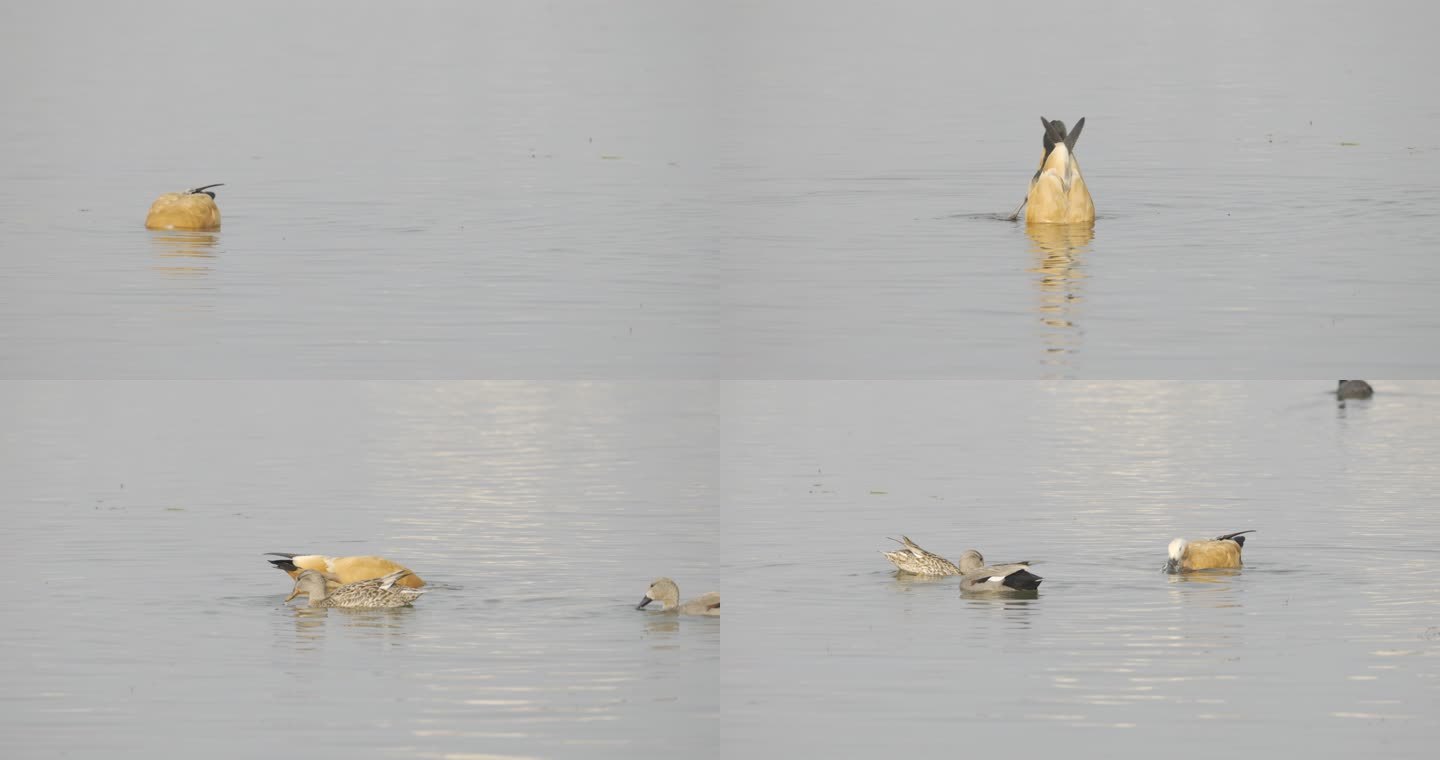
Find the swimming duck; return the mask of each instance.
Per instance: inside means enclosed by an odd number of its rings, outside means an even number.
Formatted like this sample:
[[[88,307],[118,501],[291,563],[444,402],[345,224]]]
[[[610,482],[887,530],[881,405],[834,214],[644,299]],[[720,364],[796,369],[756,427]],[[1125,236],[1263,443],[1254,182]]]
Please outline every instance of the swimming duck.
[[[907,537],[902,535],[901,539],[890,539],[902,544],[903,549],[884,553],[885,557],[900,571],[916,575],[933,576],[949,576],[962,574],[958,566],[944,558],[920,547]]]
[[[308,595],[310,607],[376,608],[391,608],[411,605],[424,591],[397,585],[410,571],[402,569],[381,577],[343,585],[333,590],[327,588],[327,577],[316,570],[303,570],[299,572],[293,591],[285,600],[286,603],[302,594]]]
[[[899,539],[890,539],[903,544],[903,549],[891,552],[882,552],[890,562],[896,566],[899,571],[916,575],[938,577],[958,575],[964,575],[963,565],[957,565],[936,554],[921,548],[905,535]],[[1014,564],[1028,565],[1028,561]]]
[[[216,194],[208,188],[223,186],[224,182],[195,188],[177,193],[165,193],[158,197],[149,209],[145,223],[147,229],[210,231],[219,229],[221,225],[220,213],[214,199]]]
[[[1220,536],[1207,540],[1188,541],[1182,538],[1175,538],[1169,545],[1166,571],[1175,572],[1217,568],[1238,568],[1242,566],[1241,552],[1245,539],[1244,534],[1257,531],[1247,530]]]
[[[960,567],[963,573],[961,584],[961,591],[1025,591],[1036,590],[1044,579],[1030,572],[1028,568],[1029,562],[1022,562],[991,566],[986,566],[982,554],[976,550],[972,549],[962,554],[960,560]]]
[[[661,602],[661,612],[675,612],[681,614],[715,616],[720,616],[720,592],[708,592],[694,599],[681,603],[677,584],[669,577],[661,577],[651,583],[646,593],[635,609],[641,609],[653,601]]]
[[[1048,120],[1041,116],[1044,128],[1042,161],[1031,182],[1027,197],[1026,224],[1055,223],[1093,223],[1095,216],[1094,205],[1073,150],[1086,120],[1082,116],[1072,131],[1060,120]]]
[[[1363,380],[1339,380],[1336,392],[1338,399],[1367,399],[1373,396],[1374,391],[1371,385],[1367,382]]]
[[[398,581],[399,585],[412,588],[424,587],[425,582],[403,565],[378,556],[331,557],[322,555],[299,555],[287,553],[267,553],[267,556],[278,556],[284,559],[268,560],[273,566],[284,571],[295,579],[304,570],[314,570],[327,574],[343,585],[381,577],[403,569],[409,573]]]

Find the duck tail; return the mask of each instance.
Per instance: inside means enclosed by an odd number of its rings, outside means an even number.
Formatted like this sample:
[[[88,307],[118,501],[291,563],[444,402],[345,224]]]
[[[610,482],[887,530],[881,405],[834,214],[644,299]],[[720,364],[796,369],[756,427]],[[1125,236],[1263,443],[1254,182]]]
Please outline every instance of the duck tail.
[[[1217,537],[1215,540],[1233,540],[1239,545],[1243,547],[1245,540],[1246,540],[1243,534],[1257,532],[1257,529],[1252,529],[1228,534]]]
[[[401,569],[386,575],[380,578],[380,588],[388,590],[392,588],[396,582],[409,575],[413,575],[411,571],[407,569]]]
[[[1043,578],[1026,570],[1020,570],[1007,576],[1002,582],[1004,586],[1018,590],[1032,590],[1037,589],[1043,580]]]
[[[1068,151],[1073,155],[1075,145],[1082,130],[1085,122],[1085,118],[1081,117],[1074,126],[1066,135],[1064,141]]]

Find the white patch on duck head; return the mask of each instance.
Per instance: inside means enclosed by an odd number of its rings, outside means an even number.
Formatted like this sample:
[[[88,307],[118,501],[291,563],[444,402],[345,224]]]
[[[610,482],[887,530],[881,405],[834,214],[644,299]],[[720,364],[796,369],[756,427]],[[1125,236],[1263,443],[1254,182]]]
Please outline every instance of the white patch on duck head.
[[[1179,568],[1185,551],[1188,545],[1188,541],[1182,538],[1174,538],[1168,548],[1168,560],[1166,566],[1167,570],[1173,571]]]

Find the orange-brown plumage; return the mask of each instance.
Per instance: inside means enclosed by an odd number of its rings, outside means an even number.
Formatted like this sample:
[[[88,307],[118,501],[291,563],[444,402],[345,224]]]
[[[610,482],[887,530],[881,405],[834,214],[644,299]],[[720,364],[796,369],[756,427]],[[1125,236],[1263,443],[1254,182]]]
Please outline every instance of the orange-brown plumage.
[[[220,186],[215,184],[176,193],[165,193],[158,197],[151,206],[144,225],[149,229],[210,231],[220,229],[220,213],[212,192],[207,192],[208,188]]]
[[[1046,130],[1043,141],[1044,149],[1040,167],[1032,179],[1027,197],[1026,224],[1091,224],[1095,218],[1094,204],[1074,153],[1074,148],[1085,122],[1084,118],[1079,119],[1073,130],[1067,132],[1064,123],[1058,120],[1051,121],[1041,117]]]
[[[297,578],[302,570],[315,570],[343,585],[382,577],[401,570],[409,570],[405,566],[382,557],[374,556],[331,557],[323,555],[297,555],[281,553],[270,553],[283,559],[269,561],[274,566],[284,571],[293,578]],[[425,582],[412,572],[397,580],[396,585],[417,588],[423,587]]]
[[[1167,567],[1171,572],[1221,568],[1240,568],[1242,564],[1241,552],[1246,538],[1242,534],[1256,531],[1249,530],[1219,536],[1215,539],[1191,541],[1181,538],[1174,539],[1170,545]]]

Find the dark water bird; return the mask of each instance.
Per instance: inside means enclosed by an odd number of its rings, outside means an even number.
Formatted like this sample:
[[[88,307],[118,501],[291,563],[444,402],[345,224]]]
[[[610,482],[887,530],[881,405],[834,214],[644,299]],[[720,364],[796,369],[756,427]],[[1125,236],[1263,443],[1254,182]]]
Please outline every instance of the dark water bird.
[[[1336,394],[1338,399],[1367,399],[1372,397],[1374,393],[1373,387],[1367,382],[1363,380],[1345,380],[1341,379],[1338,383]]]

